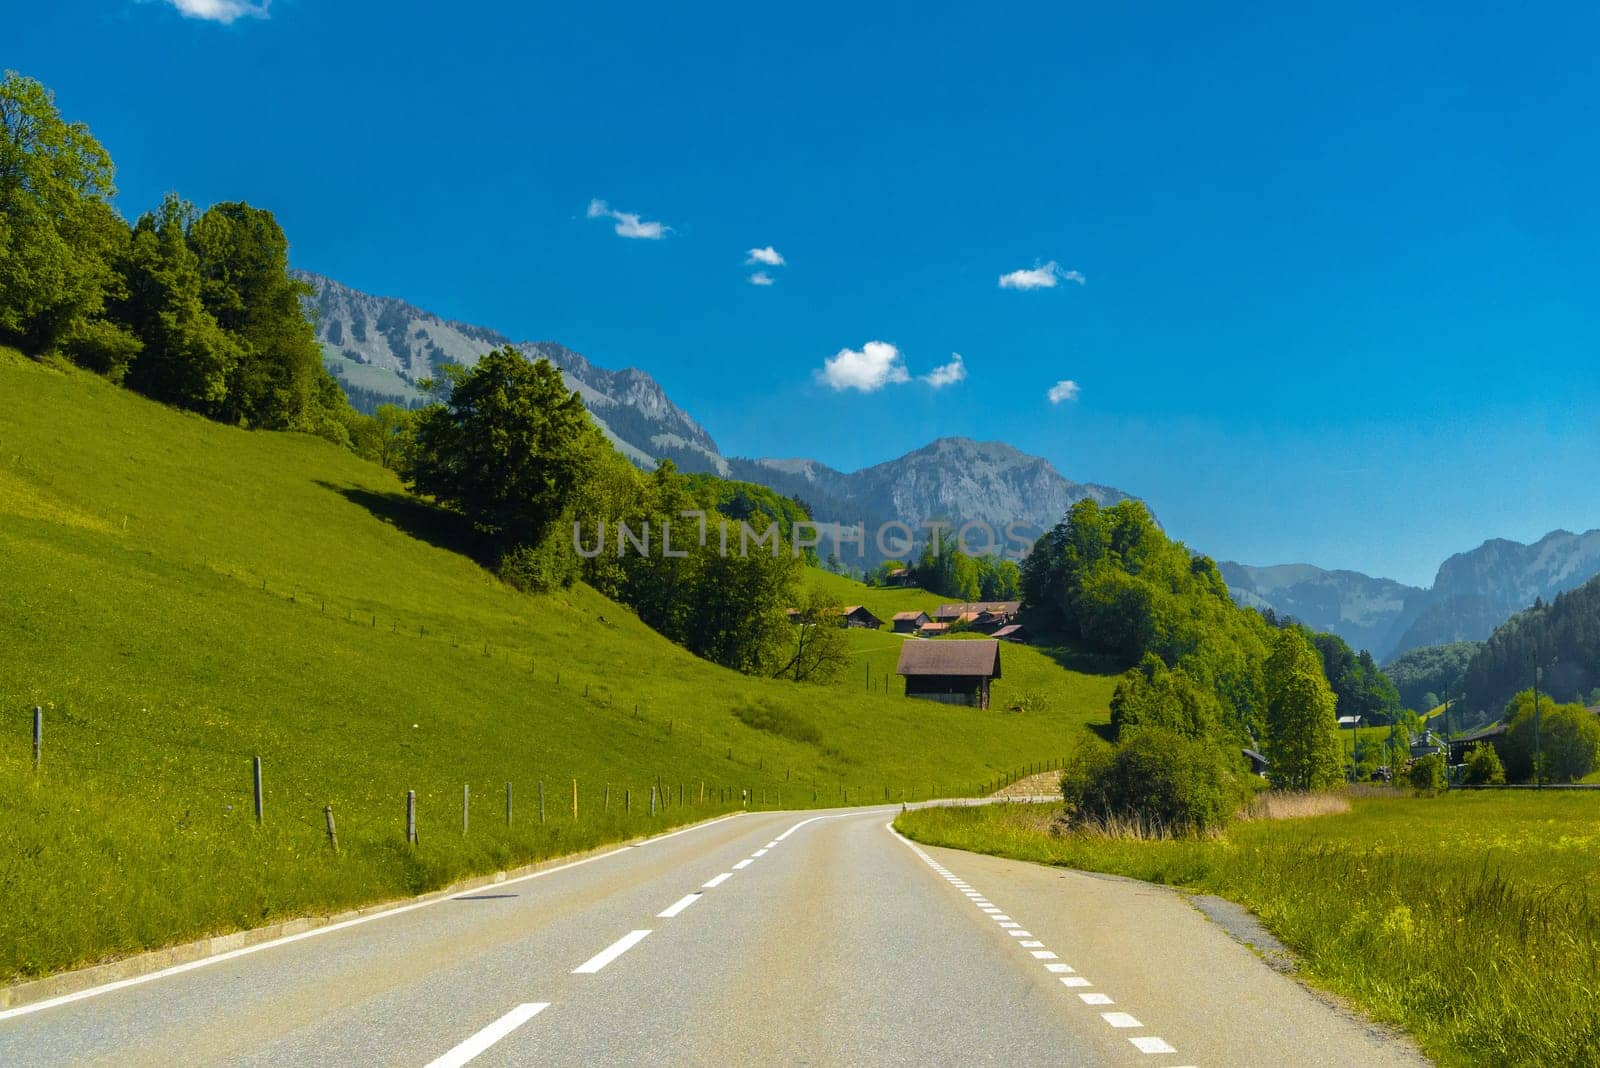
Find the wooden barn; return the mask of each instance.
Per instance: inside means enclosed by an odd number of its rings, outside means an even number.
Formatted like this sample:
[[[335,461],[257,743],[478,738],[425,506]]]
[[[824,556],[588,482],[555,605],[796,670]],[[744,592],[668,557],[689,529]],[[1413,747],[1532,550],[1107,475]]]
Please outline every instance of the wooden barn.
[[[897,673],[905,678],[906,696],[984,709],[989,707],[991,681],[1001,677],[999,641],[990,640],[906,641],[901,649]]]
[[[895,613],[892,618],[893,630],[900,633],[914,633],[930,620],[926,612],[919,611],[906,611]]]
[[[877,617],[862,605],[845,606],[841,611],[841,626],[848,627],[870,629],[877,629],[881,628],[883,621]]]

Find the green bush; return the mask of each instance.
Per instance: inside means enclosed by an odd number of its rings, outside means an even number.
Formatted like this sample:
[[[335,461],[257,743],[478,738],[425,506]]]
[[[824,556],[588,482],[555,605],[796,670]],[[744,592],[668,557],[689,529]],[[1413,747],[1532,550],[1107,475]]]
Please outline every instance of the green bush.
[[[1113,751],[1083,750],[1063,775],[1063,793],[1074,820],[1109,824],[1132,823],[1142,830],[1177,836],[1202,833],[1223,828],[1239,808],[1245,793],[1236,765],[1219,746],[1207,740],[1186,737],[1164,728],[1153,727],[1142,729]]]
[[[1506,783],[1506,775],[1498,753],[1492,745],[1480,742],[1473,747],[1468,756],[1463,773],[1463,782],[1469,785],[1497,785]]]
[[[1447,775],[1445,761],[1442,755],[1437,753],[1427,755],[1413,762],[1409,772],[1410,784],[1419,791],[1430,793],[1443,789],[1447,782]]]

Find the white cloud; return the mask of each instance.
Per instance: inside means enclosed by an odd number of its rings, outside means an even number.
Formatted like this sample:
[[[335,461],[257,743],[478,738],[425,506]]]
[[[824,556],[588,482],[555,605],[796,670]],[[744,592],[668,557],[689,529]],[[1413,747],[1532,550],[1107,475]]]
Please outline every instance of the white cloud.
[[[614,232],[621,237],[655,240],[661,239],[671,228],[658,221],[643,221],[640,215],[611,209],[605,200],[595,198],[590,201],[587,210],[587,217],[591,219],[605,217],[615,221]]]
[[[271,0],[261,0],[254,2],[247,0],[167,0],[170,4],[186,17],[212,21],[228,24],[241,17],[267,18]]]
[[[1030,269],[1020,269],[1000,276],[998,281],[999,287],[1023,290],[1056,287],[1060,281],[1068,281],[1083,285],[1086,280],[1082,273],[1076,270],[1064,270],[1053,260]]]
[[[761,248],[753,248],[748,251],[747,258],[745,262],[746,266],[758,264],[774,267],[786,265],[785,259],[772,245]]]
[[[888,384],[908,382],[910,378],[899,351],[894,345],[879,341],[870,341],[864,345],[862,350],[841,349],[835,356],[826,360],[819,376],[824,383],[836,390],[855,389],[862,392],[873,392]]]
[[[770,286],[774,284],[774,278],[765,271],[756,271],[749,276],[749,280],[750,284],[758,286]]]
[[[1047,398],[1052,405],[1057,405],[1064,402],[1077,400],[1081,391],[1079,384],[1069,379],[1059,381],[1047,391]]]
[[[927,374],[920,376],[921,380],[936,390],[960,382],[966,379],[967,375],[963,359],[960,353],[953,352],[949,363],[936,368]]]

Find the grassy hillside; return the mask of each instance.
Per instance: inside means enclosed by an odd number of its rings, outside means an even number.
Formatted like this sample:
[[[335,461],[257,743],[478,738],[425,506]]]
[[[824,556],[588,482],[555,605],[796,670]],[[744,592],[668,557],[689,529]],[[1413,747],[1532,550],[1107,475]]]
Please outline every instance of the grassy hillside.
[[[243,432],[163,408],[80,372],[41,366],[0,350],[0,827],[0,976],[30,975],[269,919],[423,890],[468,872],[493,869],[737,807],[741,787],[769,806],[853,801],[969,791],[999,770],[1054,755],[1104,707],[1110,680],[1067,672],[1041,653],[1006,653],[1007,685],[1054,686],[1061,696],[1026,712],[983,714],[841,684],[823,687],[750,679],[695,660],[586,587],[539,599],[514,592],[451,549],[452,524],[406,498],[392,474],[310,436]],[[266,825],[255,828],[250,811],[250,758],[265,761]],[[421,845],[408,849],[402,831],[405,791],[417,790]],[[30,766],[30,711],[46,709],[42,767]],[[861,635],[864,659],[893,667],[887,635]],[[322,807],[333,806],[342,852],[327,848]],[[658,783],[675,803],[652,821],[647,796]],[[505,783],[515,784],[515,816],[505,824]],[[461,829],[463,785],[470,787],[470,831]],[[538,821],[538,783],[547,791],[547,822]],[[571,818],[572,780],[579,780],[580,818]]]
[[[1457,792],[1438,797],[1356,796],[1350,812],[1297,819],[1259,819],[1237,824],[1224,837],[1154,841],[1049,832],[1058,805],[916,810],[897,819],[898,828],[921,841],[1178,885],[1231,898],[1251,908],[1303,961],[1302,975],[1353,1000],[1373,1017],[1405,1026],[1440,1064],[1592,1065],[1600,1042],[1600,927],[1600,870],[1593,861],[1600,838],[1600,795],[1581,792]]]

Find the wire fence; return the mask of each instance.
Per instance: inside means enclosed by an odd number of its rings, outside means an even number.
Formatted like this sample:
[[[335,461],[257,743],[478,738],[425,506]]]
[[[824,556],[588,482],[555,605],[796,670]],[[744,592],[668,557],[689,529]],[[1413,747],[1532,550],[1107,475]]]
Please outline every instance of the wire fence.
[[[433,770],[402,782],[391,766],[325,789],[311,779],[327,768],[301,773],[292,759],[180,735],[173,729],[36,706],[26,716],[31,728],[26,756],[8,745],[4,763],[27,761],[35,781],[80,789],[101,781],[116,784],[116,793],[150,804],[154,823],[169,818],[180,829],[213,815],[259,825],[287,822],[326,837],[330,849],[338,850],[337,822],[368,838],[380,826],[379,836],[420,846],[419,821],[430,835],[488,836],[601,822],[646,831],[652,822],[730,811],[918,802],[963,795],[966,789],[936,782],[905,784],[826,781],[785,768],[778,782],[763,757],[741,763],[731,746],[718,758],[750,776],[689,778],[658,773],[611,781],[536,773],[488,781],[479,773],[451,786],[447,773]],[[1008,770],[975,787],[979,797],[1063,764],[1056,758]],[[660,724],[663,737],[673,734],[672,720]]]

